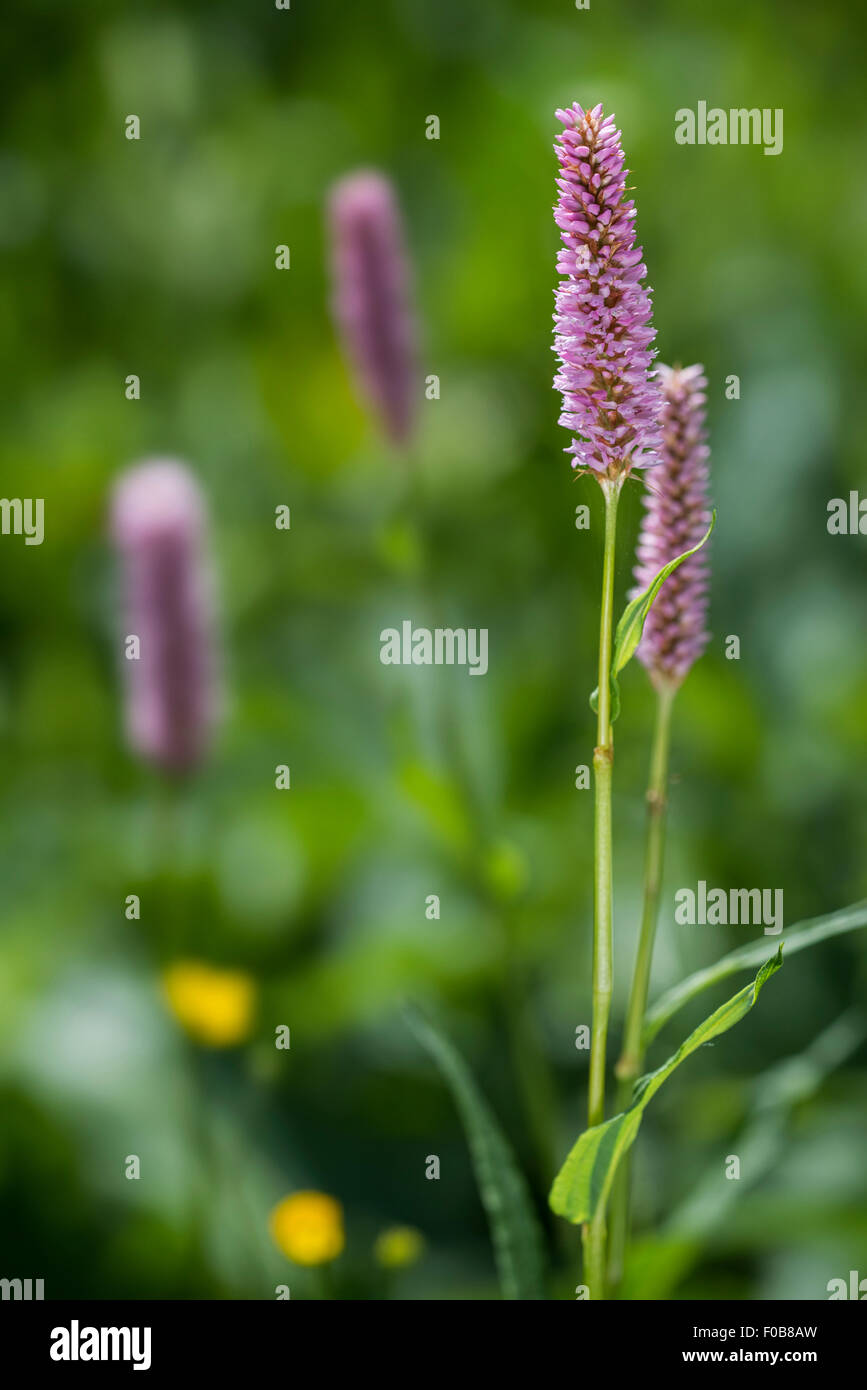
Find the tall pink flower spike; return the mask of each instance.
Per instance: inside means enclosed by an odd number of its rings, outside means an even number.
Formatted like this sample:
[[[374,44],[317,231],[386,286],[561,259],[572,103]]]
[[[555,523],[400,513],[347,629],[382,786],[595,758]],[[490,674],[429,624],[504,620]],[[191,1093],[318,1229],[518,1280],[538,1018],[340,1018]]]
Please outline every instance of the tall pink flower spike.
[[[560,166],[559,200],[553,212],[564,243],[558,255],[558,271],[564,278],[556,291],[555,348],[562,365],[553,385],[564,394],[560,423],[577,436],[567,451],[574,455],[573,467],[613,479],[654,463],[659,443],[659,386],[651,375],[655,331],[651,325],[651,299],[643,282],[646,275],[642,249],[635,244],[634,202],[625,195],[627,172],[614,116],[604,117],[601,105],[586,113],[578,104],[556,113],[564,128],[555,147]]]

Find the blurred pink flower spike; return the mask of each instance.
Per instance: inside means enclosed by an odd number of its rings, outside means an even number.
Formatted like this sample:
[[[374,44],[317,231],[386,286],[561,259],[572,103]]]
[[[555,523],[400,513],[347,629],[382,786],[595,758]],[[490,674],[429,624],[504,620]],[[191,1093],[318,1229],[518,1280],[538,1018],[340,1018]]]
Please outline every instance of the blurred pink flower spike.
[[[392,442],[404,448],[411,440],[417,416],[418,392],[416,324],[411,306],[409,269],[402,218],[392,183],[380,172],[363,170],[349,175],[335,183],[329,199],[332,282],[332,309],[346,357],[356,379],[361,397],[375,410]]]
[[[187,466],[167,458],[144,462],[126,471],[115,484],[111,506],[111,535],[121,562],[124,606],[126,709],[127,736],[134,752],[172,774],[189,772],[201,762],[210,744],[218,714],[216,654],[212,576],[206,552],[206,509],[199,485]],[[138,638],[137,656],[131,637]]]

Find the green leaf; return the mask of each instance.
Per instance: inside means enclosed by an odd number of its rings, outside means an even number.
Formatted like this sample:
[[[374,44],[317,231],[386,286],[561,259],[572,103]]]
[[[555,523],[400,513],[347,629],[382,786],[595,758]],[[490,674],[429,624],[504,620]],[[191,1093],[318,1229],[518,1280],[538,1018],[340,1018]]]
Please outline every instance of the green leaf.
[[[752,1008],[765,982],[782,966],[782,945],[776,955],[763,964],[755,979],[708,1017],[661,1067],[637,1081],[630,1108],[610,1120],[584,1132],[575,1144],[553,1184],[549,1200],[552,1211],[573,1223],[590,1222],[604,1210],[620,1160],[635,1140],[645,1110],[650,1100],[676,1068],[696,1050],[734,1026]]]
[[[666,992],[650,1009],[645,1018],[642,1039],[645,1048],[673,1015],[691,999],[708,987],[743,969],[753,968],[762,962],[768,947],[765,937],[730,952],[714,964],[695,973]],[[788,956],[822,941],[867,925],[867,899],[827,915],[796,924],[780,937]]]
[[[648,613],[663,583],[679,565],[704,546],[713,531],[716,520],[715,509],[708,530],[696,545],[673,559],[660,569],[646,590],[631,601],[622,614],[615,631],[610,679],[611,689],[611,723],[615,721],[620,712],[621,704],[617,676],[630,660],[638,645]],[[590,695],[590,706],[594,713],[598,713],[598,686]]]
[[[488,1218],[503,1298],[511,1300],[534,1300],[546,1298],[541,1235],[528,1188],[510,1146],[463,1058],[438,1028],[415,1006],[405,1010],[409,1024],[418,1040],[430,1053],[442,1071],[455,1099],[466,1133],[480,1196]]]
[[[730,1137],[719,1156],[710,1161],[704,1174],[651,1238],[647,1238],[631,1249],[629,1264],[617,1296],[625,1301],[668,1300],[707,1246],[739,1203],[743,1192],[749,1192],[776,1167],[790,1140],[789,1126],[792,1109],[815,1095],[830,1075],[856,1052],[867,1037],[867,1021],[856,1006],[836,1019],[799,1054],[773,1064],[751,1084],[752,1102],[748,1118],[734,1141]],[[734,1146],[741,1161],[741,1181],[719,1182],[724,1159]]]
[[[648,613],[664,581],[687,559],[703,547],[709,538],[715,526],[716,514],[714,509],[710,524],[702,539],[693,547],[670,561],[660,569],[646,590],[628,604],[619,621],[615,633],[612,666],[612,676],[616,677],[632,657],[639,643]]]

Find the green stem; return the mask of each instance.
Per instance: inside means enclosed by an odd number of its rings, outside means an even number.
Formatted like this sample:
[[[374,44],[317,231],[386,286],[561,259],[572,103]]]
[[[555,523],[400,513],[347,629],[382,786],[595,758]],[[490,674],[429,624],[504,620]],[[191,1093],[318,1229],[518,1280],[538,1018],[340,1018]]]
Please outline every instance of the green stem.
[[[588,1103],[588,1127],[603,1123],[605,1111],[606,1047],[613,981],[612,876],[612,825],[611,802],[613,755],[611,695],[611,663],[614,620],[614,584],[616,525],[621,482],[602,480],[605,500],[605,522],[598,675],[597,735],[594,753],[595,821],[594,846],[594,914],[592,1019]],[[604,1214],[584,1228],[585,1279],[592,1299],[603,1299],[605,1295],[605,1229]]]
[[[606,1299],[606,1229],[604,1211],[591,1222],[582,1227],[582,1235],[584,1259],[584,1281],[588,1289],[590,1301]]]
[[[612,833],[611,798],[613,755],[613,738],[611,722],[611,657],[613,632],[615,545],[619,483],[603,482],[605,501],[605,529],[598,674],[597,740],[594,755],[595,814],[594,865],[593,1008],[588,1107],[588,1123],[591,1128],[604,1120],[606,1043],[613,980],[612,965]]]
[[[671,717],[676,689],[669,684],[658,688],[649,780],[646,796],[647,820],[643,908],[640,936],[624,1032],[623,1049],[617,1068],[618,1079],[631,1084],[638,1075],[643,1062],[642,1027],[646,1009],[651,966],[658,914],[663,866]]]
[[[641,1072],[644,1058],[642,1035],[658,915],[663,869],[671,718],[676,686],[666,683],[657,685],[656,711],[647,794],[647,817],[642,915],[639,940],[625,1024],[622,1051],[616,1069],[619,1082],[618,1109],[622,1111],[629,1106],[635,1081]],[[612,1195],[609,1279],[615,1285],[621,1278],[629,1229],[630,1154],[621,1161]]]

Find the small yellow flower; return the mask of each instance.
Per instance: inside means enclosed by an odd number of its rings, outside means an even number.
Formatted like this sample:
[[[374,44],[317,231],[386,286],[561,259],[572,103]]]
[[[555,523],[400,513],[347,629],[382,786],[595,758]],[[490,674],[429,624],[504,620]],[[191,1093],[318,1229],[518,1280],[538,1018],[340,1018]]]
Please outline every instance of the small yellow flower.
[[[342,1206],[337,1200],[326,1194],[314,1191],[300,1191],[283,1199],[271,1213],[269,1224],[270,1232],[276,1244],[287,1257],[297,1264],[307,1266],[320,1265],[334,1260],[344,1249],[345,1241]]]
[[[419,1259],[425,1247],[425,1241],[421,1232],[414,1228],[406,1226],[395,1226],[385,1230],[377,1237],[374,1248],[375,1258],[380,1265],[388,1269],[395,1269],[409,1267]]]
[[[199,961],[183,960],[172,964],[163,972],[163,989],[171,1011],[190,1036],[198,1042],[213,1047],[228,1047],[242,1042],[249,1034],[252,1023],[256,989],[254,980],[242,971],[221,969]]]

